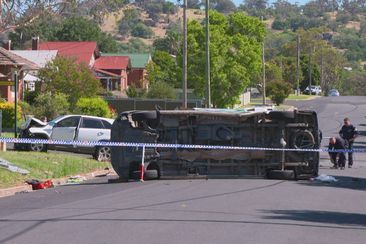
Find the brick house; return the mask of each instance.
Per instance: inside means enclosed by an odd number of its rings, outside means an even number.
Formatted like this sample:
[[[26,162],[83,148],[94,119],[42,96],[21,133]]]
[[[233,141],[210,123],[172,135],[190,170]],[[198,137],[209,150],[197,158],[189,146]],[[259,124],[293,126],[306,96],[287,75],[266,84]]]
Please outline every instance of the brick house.
[[[18,97],[18,101],[23,99],[24,80],[24,76],[29,72],[34,71],[39,69],[38,65],[7,50],[1,47],[0,48],[0,97],[5,99],[10,102],[15,102],[15,90],[13,89],[17,89]],[[18,86],[15,88],[14,85],[9,85],[8,82],[13,82],[13,75],[14,71],[17,71],[18,77]]]
[[[128,86],[128,73],[131,67],[130,60],[127,56],[100,56],[95,62],[93,68],[95,72],[97,77],[101,80],[103,88],[104,88],[108,91],[124,91]]]
[[[151,60],[151,55],[149,54],[133,54],[113,53],[104,53],[106,54],[101,54],[103,58],[104,57],[129,57],[131,64],[131,68],[129,73],[128,74],[128,86],[133,85],[139,88],[147,89],[149,85],[146,79],[146,76],[147,72],[146,68],[148,64]]]

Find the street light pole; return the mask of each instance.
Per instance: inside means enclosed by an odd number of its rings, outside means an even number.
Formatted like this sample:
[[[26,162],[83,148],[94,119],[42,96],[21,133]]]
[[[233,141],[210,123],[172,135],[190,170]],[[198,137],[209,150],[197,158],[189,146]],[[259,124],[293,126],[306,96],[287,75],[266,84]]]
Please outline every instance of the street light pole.
[[[187,109],[187,12],[186,14],[187,8],[187,0],[184,0],[183,5],[183,80],[182,85],[183,99],[183,103],[182,105],[183,109]]]
[[[205,68],[206,74],[206,108],[210,108],[211,106],[211,98],[210,79],[210,52],[209,45],[210,41],[209,34],[209,0],[206,0],[205,15],[205,24],[206,30],[205,28],[206,36],[206,70]]]

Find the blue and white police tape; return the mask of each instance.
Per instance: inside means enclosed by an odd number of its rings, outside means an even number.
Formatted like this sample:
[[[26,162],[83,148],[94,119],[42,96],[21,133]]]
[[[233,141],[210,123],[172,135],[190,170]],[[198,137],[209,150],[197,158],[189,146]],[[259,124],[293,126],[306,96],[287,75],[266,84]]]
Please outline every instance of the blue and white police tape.
[[[330,150],[327,148],[315,148],[311,149],[305,148],[279,148],[257,147],[234,146],[212,145],[205,145],[183,144],[176,144],[154,143],[125,142],[98,141],[87,141],[65,140],[50,140],[46,139],[26,138],[0,138],[0,142],[14,143],[25,144],[40,144],[61,145],[84,146],[98,146],[119,147],[160,148],[185,149],[197,149],[220,150],[240,150],[263,151],[285,151],[308,152],[345,152],[366,153],[366,149],[356,149],[348,150],[350,149],[340,150]]]

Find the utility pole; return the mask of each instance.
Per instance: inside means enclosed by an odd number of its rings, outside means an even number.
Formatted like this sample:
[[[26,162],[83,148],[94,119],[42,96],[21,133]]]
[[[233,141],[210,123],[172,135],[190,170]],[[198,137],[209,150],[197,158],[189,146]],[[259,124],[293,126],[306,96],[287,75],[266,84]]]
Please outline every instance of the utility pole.
[[[210,79],[210,52],[209,45],[210,41],[209,34],[209,0],[206,0],[205,15],[205,24],[206,30],[205,28],[206,36],[206,67],[205,71],[206,81],[206,108],[210,108],[211,106],[211,98]]]
[[[299,86],[300,80],[300,37],[301,36],[297,35],[297,71],[296,75],[297,85],[296,92],[297,90],[297,95],[300,95],[300,90]]]
[[[265,67],[265,52],[264,54],[265,43],[263,39],[262,46],[262,87],[263,101],[263,105],[266,105],[266,84]],[[261,20],[263,23],[263,16],[261,16]]]
[[[321,48],[321,60],[320,67],[321,71],[320,69],[321,73],[320,80],[320,84],[323,89],[324,85],[324,69],[323,54],[323,48]]]
[[[309,71],[309,95],[311,95],[311,91],[312,77],[312,47],[310,47],[309,54],[309,69],[308,67]]]
[[[183,103],[182,105],[183,109],[187,109],[187,13],[186,15],[187,7],[187,0],[184,0],[183,5],[183,80],[182,85],[183,99]]]

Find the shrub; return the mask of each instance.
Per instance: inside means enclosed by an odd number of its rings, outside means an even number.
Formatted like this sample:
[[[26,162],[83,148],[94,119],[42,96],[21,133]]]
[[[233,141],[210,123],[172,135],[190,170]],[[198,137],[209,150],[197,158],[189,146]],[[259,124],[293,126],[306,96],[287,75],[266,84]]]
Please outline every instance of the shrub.
[[[54,118],[60,115],[68,114],[70,105],[69,106],[68,98],[65,94],[61,93],[58,93],[54,95],[48,92],[49,93],[43,93],[38,95],[35,99],[34,105],[32,111],[34,116],[40,118],[44,116],[49,120]]]
[[[77,103],[76,106],[76,111],[79,113],[87,115],[97,116],[102,117],[106,117],[110,118],[112,115],[107,102],[103,99],[99,97],[94,97],[96,98],[80,98]]]
[[[5,128],[13,128],[14,126],[14,120],[15,116],[14,111],[14,103],[10,102],[0,102],[0,109],[2,112],[2,127]],[[18,104],[17,109],[17,121],[20,121],[21,119],[21,108]]]
[[[137,88],[135,87],[137,86],[131,85],[126,89],[126,95],[130,98],[139,98],[144,96],[145,91]]]
[[[152,30],[149,27],[142,23],[139,23],[135,25],[131,31],[132,36],[137,37],[146,38],[150,38],[153,34]]]
[[[167,83],[166,82],[158,81],[153,83],[152,83],[148,91],[146,96],[149,98],[153,98],[170,99],[175,99],[176,97],[176,93],[173,87]]]
[[[280,105],[290,94],[292,89],[290,84],[286,82],[280,81],[272,81],[267,85],[266,90],[267,95],[269,96],[272,101],[276,103],[276,105]]]

